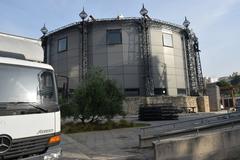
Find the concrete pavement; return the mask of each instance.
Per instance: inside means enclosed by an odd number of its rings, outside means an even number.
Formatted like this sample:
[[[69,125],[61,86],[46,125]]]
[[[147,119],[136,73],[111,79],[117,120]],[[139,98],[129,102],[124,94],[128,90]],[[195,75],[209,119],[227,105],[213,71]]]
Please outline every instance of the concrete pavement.
[[[153,154],[151,149],[138,149],[138,128],[130,128],[128,129],[118,129],[106,131],[89,132],[73,134],[64,135],[62,136],[63,140],[62,146],[63,150],[63,159],[69,159],[90,160],[88,159],[95,160],[148,160],[152,159]]]
[[[62,141],[63,155],[62,160],[121,160],[153,160],[153,149],[139,149],[138,146],[139,141],[138,138],[139,132],[139,128],[126,128],[124,129],[118,129],[103,131],[99,131],[78,133],[72,134],[62,135]],[[177,121],[192,119],[203,117],[215,114],[220,114],[218,113],[203,113],[199,114],[193,114],[181,115],[178,120],[165,121],[161,121],[143,122],[148,123],[154,126],[155,125],[165,124]],[[129,116],[125,119],[135,122],[140,122],[137,120],[137,116]],[[118,120],[118,116],[117,118],[114,120]]]

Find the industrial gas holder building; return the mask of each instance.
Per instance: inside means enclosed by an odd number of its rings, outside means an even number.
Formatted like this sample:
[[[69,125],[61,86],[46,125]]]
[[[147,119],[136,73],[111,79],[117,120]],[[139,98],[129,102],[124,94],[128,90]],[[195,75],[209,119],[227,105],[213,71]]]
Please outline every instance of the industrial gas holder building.
[[[88,16],[84,10],[79,14],[82,20],[78,22],[67,25],[50,32],[48,32],[45,26],[41,29],[43,34],[42,39],[42,43],[45,53],[45,62],[51,64],[54,68],[56,72],[61,78],[58,79],[58,85],[60,88],[69,87],[69,89],[74,89],[78,86],[80,81],[85,77],[87,70],[93,66],[97,66],[101,67],[108,78],[115,80],[126,96],[143,96],[166,95],[172,96],[185,95],[201,95],[203,91],[203,80],[199,54],[198,41],[197,37],[189,28],[190,22],[185,18],[183,25],[178,25],[163,21],[154,19],[148,16],[148,12],[144,5],[140,12],[141,17],[137,18],[128,18],[121,16],[111,19],[96,19],[92,16]],[[67,79],[69,83],[65,83]]]

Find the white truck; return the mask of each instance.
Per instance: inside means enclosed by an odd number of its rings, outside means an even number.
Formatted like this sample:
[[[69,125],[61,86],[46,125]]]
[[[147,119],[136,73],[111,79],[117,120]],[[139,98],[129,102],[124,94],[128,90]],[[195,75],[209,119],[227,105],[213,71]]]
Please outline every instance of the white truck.
[[[0,34],[0,160],[17,159],[34,159],[41,160],[39,159],[49,160],[58,159],[61,155],[60,140],[61,142],[60,131],[60,111],[58,101],[56,82],[53,68],[50,65],[41,63],[43,60],[43,50],[40,41],[32,39],[1,33]]]

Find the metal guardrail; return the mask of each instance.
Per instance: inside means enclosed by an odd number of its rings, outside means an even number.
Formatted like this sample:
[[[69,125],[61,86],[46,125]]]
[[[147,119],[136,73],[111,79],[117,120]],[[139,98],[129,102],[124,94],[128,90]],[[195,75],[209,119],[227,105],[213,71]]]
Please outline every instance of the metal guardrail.
[[[167,133],[172,133],[168,136],[174,135],[173,136],[177,134],[191,132],[195,131],[198,132],[202,128],[200,127],[210,128],[216,126],[225,125],[229,123],[233,123],[236,121],[240,121],[240,112],[231,112],[233,113],[229,113],[211,116],[200,118],[188,120],[177,122],[166,124],[155,126],[140,128],[139,141],[139,147],[142,147],[150,145],[153,139],[157,139],[161,136],[163,135],[165,136],[169,134]]]
[[[161,133],[176,129],[192,128],[197,126],[214,123],[215,122],[221,119],[229,119],[233,118],[237,116],[240,116],[240,112],[231,112],[233,113],[229,113],[217,115],[200,118],[195,119],[187,120],[171,123],[154,126],[152,126],[140,128],[140,134],[143,136],[148,135],[153,131],[158,131],[158,133]]]

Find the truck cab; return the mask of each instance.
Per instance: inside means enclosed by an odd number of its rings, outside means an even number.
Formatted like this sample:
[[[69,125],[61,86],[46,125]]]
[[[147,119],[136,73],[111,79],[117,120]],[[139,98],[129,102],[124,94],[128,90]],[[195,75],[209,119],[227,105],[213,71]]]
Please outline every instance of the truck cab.
[[[29,58],[29,54],[35,54],[33,49],[32,53],[26,52],[18,52],[18,45],[16,45],[16,50],[8,48],[1,48],[1,45],[5,43],[14,42],[13,44],[27,43],[29,47],[32,43],[36,50],[40,50],[41,45],[35,45],[39,43],[25,38],[11,35],[0,34],[0,160],[17,159],[42,159],[47,160],[58,159],[61,155],[60,140],[61,142],[60,131],[60,111],[58,103],[58,99],[56,81],[53,68],[49,65],[36,61],[36,58]],[[43,56],[43,52],[37,52],[40,56],[33,55],[39,60]]]

